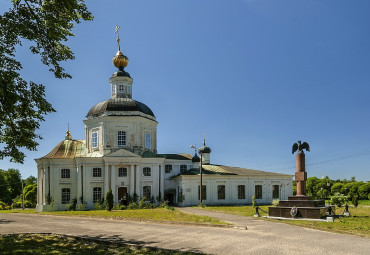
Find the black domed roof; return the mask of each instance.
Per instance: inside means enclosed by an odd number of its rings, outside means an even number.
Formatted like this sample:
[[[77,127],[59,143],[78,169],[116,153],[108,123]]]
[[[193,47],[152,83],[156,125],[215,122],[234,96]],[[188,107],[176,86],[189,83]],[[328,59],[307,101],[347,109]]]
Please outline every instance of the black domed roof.
[[[199,148],[199,151],[202,153],[211,153],[211,151],[210,147],[208,147],[204,145],[203,146]]]
[[[192,158],[192,161],[193,163],[200,162],[200,159],[198,155],[197,154],[193,156],[195,157]]]
[[[97,117],[108,111],[116,111],[114,112],[121,111],[138,111],[151,116],[155,117],[154,113],[152,111],[149,107],[142,103],[138,101],[128,98],[111,98],[109,99],[101,102],[92,107],[89,112],[88,111],[87,117]]]

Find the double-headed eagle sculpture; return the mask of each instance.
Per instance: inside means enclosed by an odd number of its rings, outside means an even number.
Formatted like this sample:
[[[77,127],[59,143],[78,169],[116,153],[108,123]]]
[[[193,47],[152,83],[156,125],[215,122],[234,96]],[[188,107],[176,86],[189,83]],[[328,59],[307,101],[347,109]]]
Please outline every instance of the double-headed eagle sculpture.
[[[296,151],[301,152],[303,152],[303,149],[306,149],[306,151],[310,151],[309,144],[306,142],[301,143],[300,139],[298,142],[293,144],[292,149],[292,153],[293,155]]]

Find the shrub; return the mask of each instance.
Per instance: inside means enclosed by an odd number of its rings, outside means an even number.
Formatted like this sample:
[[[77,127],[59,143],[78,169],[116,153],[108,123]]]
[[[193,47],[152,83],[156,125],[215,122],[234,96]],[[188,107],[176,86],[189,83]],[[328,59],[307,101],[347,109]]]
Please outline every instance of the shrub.
[[[127,209],[133,210],[134,209],[138,209],[138,207],[137,203],[133,202],[132,202],[128,205]]]
[[[87,204],[86,203],[82,203],[78,205],[77,208],[78,211],[87,211],[88,209],[87,208]]]
[[[0,210],[5,210],[6,204],[4,202],[0,201]]]
[[[114,204],[112,209],[115,210],[119,210],[121,205],[118,203],[116,204]]]
[[[66,209],[69,211],[75,211],[76,209],[77,202],[77,198],[74,198],[73,200],[66,204]]]
[[[145,196],[139,201],[138,208],[140,209],[144,209],[148,207],[148,205],[146,201],[146,197]]]
[[[252,196],[252,206],[255,207],[257,206],[257,203],[255,199],[255,196]]]
[[[133,203],[137,203],[139,198],[137,194],[135,193],[134,192],[131,196],[129,193],[128,198],[128,202],[129,204],[135,202]]]
[[[336,205],[336,206],[340,207],[345,204],[348,201],[348,197],[343,195],[344,194],[341,194],[337,192],[334,196],[333,195],[330,202],[332,205]]]
[[[119,208],[119,210],[125,210],[126,208],[126,206],[125,205],[121,205]]]
[[[106,197],[106,210],[111,211],[113,207],[113,194],[111,189],[107,192]]]
[[[168,203],[170,201],[163,201],[160,206],[160,207],[173,211],[176,209],[172,206],[169,206]]]
[[[274,199],[273,198],[272,203],[274,206],[278,206],[279,204],[279,199]]]
[[[101,203],[97,202],[95,203],[94,204],[94,209],[97,210],[104,210],[104,205]]]

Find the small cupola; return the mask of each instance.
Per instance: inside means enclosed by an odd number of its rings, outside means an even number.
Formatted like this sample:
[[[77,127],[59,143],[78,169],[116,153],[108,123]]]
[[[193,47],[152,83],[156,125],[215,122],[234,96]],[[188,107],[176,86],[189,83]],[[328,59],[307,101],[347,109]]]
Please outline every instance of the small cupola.
[[[205,139],[203,139],[203,146],[199,148],[199,153],[203,154],[202,155],[202,164],[210,164],[210,155],[211,151],[210,147],[207,147],[205,141]]]
[[[115,32],[117,35],[118,50],[116,54],[113,58],[112,61],[114,66],[118,68],[118,70],[114,73],[110,79],[111,89],[111,98],[132,98],[132,83],[133,81],[129,73],[124,70],[124,68],[128,65],[129,61],[128,57],[123,54],[120,49],[120,41],[119,34],[118,29],[119,31],[119,26],[116,26],[116,30]]]
[[[72,140],[71,132],[70,131],[68,126],[68,130],[66,132],[65,140]]]
[[[194,168],[198,168],[200,163],[200,157],[198,156],[196,151],[195,150],[195,154],[192,159],[193,167]]]

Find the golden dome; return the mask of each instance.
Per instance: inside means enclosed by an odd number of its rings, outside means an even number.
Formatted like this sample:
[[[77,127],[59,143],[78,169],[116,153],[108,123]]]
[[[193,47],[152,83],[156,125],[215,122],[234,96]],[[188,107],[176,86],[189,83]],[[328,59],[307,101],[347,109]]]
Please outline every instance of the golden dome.
[[[68,131],[66,133],[65,140],[72,140],[71,132],[70,132],[68,128]]]
[[[119,50],[116,55],[116,56],[113,57],[112,61],[115,67],[119,68],[120,67],[126,67],[128,65],[128,61],[129,61],[127,57]]]

